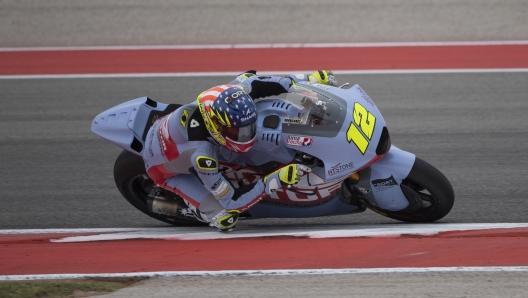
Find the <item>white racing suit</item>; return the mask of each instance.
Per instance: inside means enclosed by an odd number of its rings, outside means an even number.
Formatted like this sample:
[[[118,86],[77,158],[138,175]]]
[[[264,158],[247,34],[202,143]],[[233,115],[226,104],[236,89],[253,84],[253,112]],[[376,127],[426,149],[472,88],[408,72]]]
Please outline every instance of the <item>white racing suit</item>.
[[[209,221],[225,209],[243,212],[258,202],[266,195],[265,186],[262,179],[253,184],[235,188],[222,174],[219,170],[219,157],[222,147],[210,136],[196,102],[192,102],[179,108],[170,114],[157,120],[150,129],[145,142],[146,146],[143,156],[148,176],[153,180],[155,184],[179,195],[201,211]],[[274,77],[253,76],[246,79],[239,78],[229,84],[240,84],[253,99],[286,93],[292,84],[292,77]]]

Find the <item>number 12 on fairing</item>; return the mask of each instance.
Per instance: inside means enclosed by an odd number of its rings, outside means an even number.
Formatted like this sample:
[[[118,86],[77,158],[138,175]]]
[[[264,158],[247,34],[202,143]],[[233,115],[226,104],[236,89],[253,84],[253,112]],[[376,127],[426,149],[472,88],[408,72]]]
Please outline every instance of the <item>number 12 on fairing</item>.
[[[348,143],[353,142],[362,154],[364,155],[368,147],[374,131],[376,120],[375,116],[366,110],[361,104],[356,102],[354,105],[353,116],[353,121],[348,129],[347,134],[347,139]]]

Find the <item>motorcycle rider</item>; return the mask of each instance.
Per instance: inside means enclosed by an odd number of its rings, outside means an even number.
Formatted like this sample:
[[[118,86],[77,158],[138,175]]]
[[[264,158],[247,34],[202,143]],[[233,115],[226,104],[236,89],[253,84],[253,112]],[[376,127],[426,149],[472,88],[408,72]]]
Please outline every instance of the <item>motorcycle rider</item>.
[[[184,105],[166,116],[157,120],[148,132],[143,157],[148,175],[157,186],[175,193],[183,198],[200,211],[195,214],[199,220],[205,221],[220,231],[231,231],[236,224],[240,213],[246,211],[262,199],[284,185],[296,184],[310,168],[299,164],[291,164],[278,169],[255,183],[236,188],[220,173],[218,158],[220,154],[243,153],[249,151],[256,139],[256,128],[257,112],[253,99],[277,95],[287,92],[294,83],[301,81],[309,81],[336,86],[337,82],[333,73],[327,70],[320,70],[308,75],[301,74],[286,77],[274,76],[257,76],[255,71],[249,71],[240,75],[233,82],[211,88],[201,93],[195,102]],[[154,197],[160,194],[158,187],[149,196]]]

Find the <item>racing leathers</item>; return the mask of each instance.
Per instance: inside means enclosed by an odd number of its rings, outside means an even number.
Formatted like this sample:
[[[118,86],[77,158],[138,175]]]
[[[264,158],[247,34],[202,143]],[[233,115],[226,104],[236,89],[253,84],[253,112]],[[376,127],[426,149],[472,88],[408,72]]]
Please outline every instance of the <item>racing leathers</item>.
[[[146,146],[143,155],[148,176],[159,186],[176,193],[197,208],[211,225],[215,225],[212,221],[229,210],[244,212],[274,190],[261,179],[255,183],[237,188],[224,177],[219,169],[219,156],[227,150],[214,141],[206,128],[203,118],[199,111],[197,103],[193,102],[182,106],[170,114],[157,120],[149,130],[146,140]],[[294,82],[291,77],[265,76],[252,76],[248,78],[238,78],[229,84],[238,84],[254,99],[286,93]]]

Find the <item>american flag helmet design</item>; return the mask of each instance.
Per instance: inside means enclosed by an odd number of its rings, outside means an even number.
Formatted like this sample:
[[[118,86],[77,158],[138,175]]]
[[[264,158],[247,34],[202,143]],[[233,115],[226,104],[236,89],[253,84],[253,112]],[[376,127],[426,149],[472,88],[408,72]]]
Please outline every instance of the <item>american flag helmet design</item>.
[[[236,152],[247,152],[254,142],[256,134],[255,127],[256,127],[257,113],[255,105],[252,98],[246,93],[242,87],[234,85],[221,85],[209,89],[201,93],[198,97],[197,101],[208,130],[212,137],[221,144]]]

